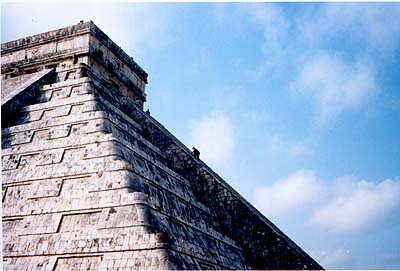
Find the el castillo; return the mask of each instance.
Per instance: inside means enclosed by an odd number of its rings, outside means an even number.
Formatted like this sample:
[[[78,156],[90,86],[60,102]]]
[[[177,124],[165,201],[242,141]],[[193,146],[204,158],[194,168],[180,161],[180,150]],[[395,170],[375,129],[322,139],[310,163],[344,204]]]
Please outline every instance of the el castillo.
[[[81,22],[75,25],[1,44],[1,103],[3,270],[72,271],[84,270],[119,271],[138,270],[283,269],[324,269],[201,160],[143,108],[147,98],[145,89],[149,75],[128,55],[92,22]]]

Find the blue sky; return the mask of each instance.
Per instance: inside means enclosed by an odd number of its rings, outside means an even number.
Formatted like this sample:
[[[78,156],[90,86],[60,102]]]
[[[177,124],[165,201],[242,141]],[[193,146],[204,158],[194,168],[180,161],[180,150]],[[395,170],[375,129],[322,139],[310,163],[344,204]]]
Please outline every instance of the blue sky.
[[[327,269],[400,269],[400,93],[400,3],[171,3],[69,4],[2,4],[1,33],[2,42],[74,24],[82,20],[92,20],[143,67],[149,73],[148,98],[146,105],[154,116],[189,147],[196,146],[201,152],[201,158],[209,164],[236,189]]]

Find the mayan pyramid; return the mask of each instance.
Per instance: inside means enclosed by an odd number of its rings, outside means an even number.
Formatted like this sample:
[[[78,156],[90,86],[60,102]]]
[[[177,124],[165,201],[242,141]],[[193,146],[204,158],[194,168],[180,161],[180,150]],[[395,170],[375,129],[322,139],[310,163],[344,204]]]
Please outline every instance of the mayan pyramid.
[[[204,163],[193,156],[192,152],[155,119],[143,110],[143,104],[146,100],[147,73],[92,22],[83,23],[1,44],[2,177],[3,269],[20,271],[31,270],[59,271],[64,270],[112,270],[117,271],[157,269],[323,269],[320,265],[309,256]]]

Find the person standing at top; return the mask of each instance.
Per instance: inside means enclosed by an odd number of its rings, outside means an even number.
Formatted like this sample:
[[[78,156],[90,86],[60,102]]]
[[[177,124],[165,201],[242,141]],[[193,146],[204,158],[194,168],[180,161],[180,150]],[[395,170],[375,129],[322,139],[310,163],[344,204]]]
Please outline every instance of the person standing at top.
[[[192,151],[195,158],[198,159],[199,159],[200,154],[199,150],[198,150],[194,147],[191,149],[194,151]]]

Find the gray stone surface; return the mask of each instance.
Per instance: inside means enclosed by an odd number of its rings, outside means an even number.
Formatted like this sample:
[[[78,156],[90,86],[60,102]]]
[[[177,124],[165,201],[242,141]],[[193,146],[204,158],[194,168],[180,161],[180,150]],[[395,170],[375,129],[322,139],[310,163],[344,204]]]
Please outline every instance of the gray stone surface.
[[[3,262],[4,270],[120,270],[199,269],[322,269],[319,265],[205,164],[194,158],[191,152],[159,123],[143,111],[147,74],[100,30],[90,22],[2,44],[2,81],[11,78],[17,87],[27,78],[34,78],[34,73],[43,68],[54,69],[54,73],[35,84],[35,97],[20,101],[20,95],[13,96],[12,101],[21,105],[16,109],[14,118],[6,122],[2,121]]]
[[[33,73],[29,74],[23,74],[13,78],[5,79],[1,81],[1,95],[2,97],[1,102],[2,106],[8,102],[24,90],[25,92],[27,88],[31,86],[53,70],[44,70]]]

